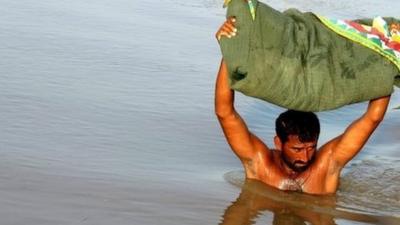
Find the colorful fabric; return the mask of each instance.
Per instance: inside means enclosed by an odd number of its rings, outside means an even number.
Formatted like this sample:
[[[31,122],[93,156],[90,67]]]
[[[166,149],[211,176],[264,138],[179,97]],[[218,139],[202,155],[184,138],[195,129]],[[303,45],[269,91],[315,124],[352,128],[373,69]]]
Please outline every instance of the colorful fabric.
[[[335,32],[347,38],[371,49],[377,52],[388,59],[396,65],[400,70],[400,32],[393,26],[390,28],[386,21],[381,17],[377,17],[373,19],[372,26],[370,26],[354,22],[355,21],[345,20],[329,19],[325,17],[317,15],[317,16],[321,21],[322,23]]]
[[[224,0],[223,8],[224,6],[224,8],[227,7],[231,0]]]
[[[251,0],[247,0],[247,1],[249,8],[250,12],[252,16],[253,22],[255,19],[255,8]]]
[[[253,21],[255,20],[256,12],[256,10],[252,1],[250,0],[243,0],[247,2],[249,8]],[[230,0],[224,0],[224,8],[228,6],[228,4],[232,1]]]

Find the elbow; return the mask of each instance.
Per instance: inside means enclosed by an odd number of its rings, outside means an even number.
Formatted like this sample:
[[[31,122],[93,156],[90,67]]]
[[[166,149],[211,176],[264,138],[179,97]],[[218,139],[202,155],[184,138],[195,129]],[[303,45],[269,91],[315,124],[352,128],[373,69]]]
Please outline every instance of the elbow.
[[[386,108],[376,108],[378,109],[371,111],[373,112],[368,115],[370,116],[368,116],[371,122],[378,124],[383,121],[386,112]]]
[[[370,122],[377,124],[379,124],[383,120],[389,103],[390,97],[391,96],[387,96],[385,97],[380,98],[373,100],[371,100],[367,111],[366,115]]]
[[[228,117],[234,114],[234,110],[227,108],[216,107],[215,109],[215,113],[216,117],[220,120],[224,120],[223,119]]]
[[[216,100],[215,103],[214,112],[216,116],[218,119],[222,119],[228,117],[233,114],[234,114],[235,110],[233,106],[233,104],[229,103],[224,103],[220,101]]]
[[[380,124],[383,120],[384,118],[384,113],[379,113],[375,114],[372,114],[368,116],[368,119],[370,123],[376,126]]]
[[[384,115],[375,115],[377,116],[372,116],[370,117],[370,121],[374,124],[378,125],[379,124],[383,121]]]
[[[215,114],[218,119],[220,120],[227,117],[227,113],[221,110],[215,110]]]

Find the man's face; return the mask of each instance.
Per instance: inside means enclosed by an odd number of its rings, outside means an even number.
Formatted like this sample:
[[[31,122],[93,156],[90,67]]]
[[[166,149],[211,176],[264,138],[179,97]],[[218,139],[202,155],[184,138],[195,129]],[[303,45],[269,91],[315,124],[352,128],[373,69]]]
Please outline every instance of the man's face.
[[[288,140],[284,143],[282,143],[282,158],[286,165],[294,171],[299,172],[306,170],[313,161],[316,150],[317,144],[317,140],[310,142],[301,142],[297,135],[289,135]]]

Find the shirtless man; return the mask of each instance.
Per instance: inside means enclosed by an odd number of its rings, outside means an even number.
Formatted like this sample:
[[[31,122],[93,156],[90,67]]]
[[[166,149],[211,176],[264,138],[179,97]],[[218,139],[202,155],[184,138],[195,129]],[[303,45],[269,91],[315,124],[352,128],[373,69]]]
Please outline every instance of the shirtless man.
[[[271,149],[256,136],[249,131],[244,121],[236,111],[234,107],[234,91],[230,89],[228,82],[228,74],[226,65],[222,59],[216,83],[215,98],[215,111],[229,145],[241,161],[245,169],[246,178],[259,180],[269,185],[282,190],[292,190],[315,194],[328,194],[335,193],[338,187],[341,170],[362,148],[378,125],[383,119],[389,103],[390,96],[383,97],[370,101],[366,112],[346,129],[344,133],[328,142],[317,150],[317,144],[320,128],[318,119],[314,113],[289,110],[281,114],[276,121],[276,129],[277,133],[274,139],[275,149]],[[217,39],[234,37],[237,31],[234,26],[234,19],[230,19],[221,26],[216,35]]]

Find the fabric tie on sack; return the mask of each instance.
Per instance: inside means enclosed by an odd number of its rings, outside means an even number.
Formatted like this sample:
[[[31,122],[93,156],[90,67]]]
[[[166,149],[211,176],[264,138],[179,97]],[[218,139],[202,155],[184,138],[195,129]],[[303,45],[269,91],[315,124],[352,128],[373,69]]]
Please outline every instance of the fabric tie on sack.
[[[236,17],[237,36],[230,38],[221,38],[220,43],[221,51],[228,68],[230,85],[232,89],[286,108],[304,111],[321,111],[333,109],[349,104],[360,102],[391,94],[393,90],[393,85],[400,85],[399,69],[394,61],[378,52],[344,36],[340,35],[321,22],[320,18],[312,13],[303,13],[295,9],[290,9],[284,12],[280,12],[256,0],[231,0],[228,5],[227,12],[227,17]],[[389,25],[400,21],[393,18],[383,18]],[[372,20],[361,20],[356,22],[372,26]],[[251,4],[254,8],[254,20],[250,8]],[[396,35],[392,35],[392,41],[396,40]]]
[[[253,20],[255,20],[255,8],[253,4],[252,0],[244,0],[247,2],[251,15]],[[224,8],[227,7],[231,0],[224,0],[224,4],[223,6]]]

